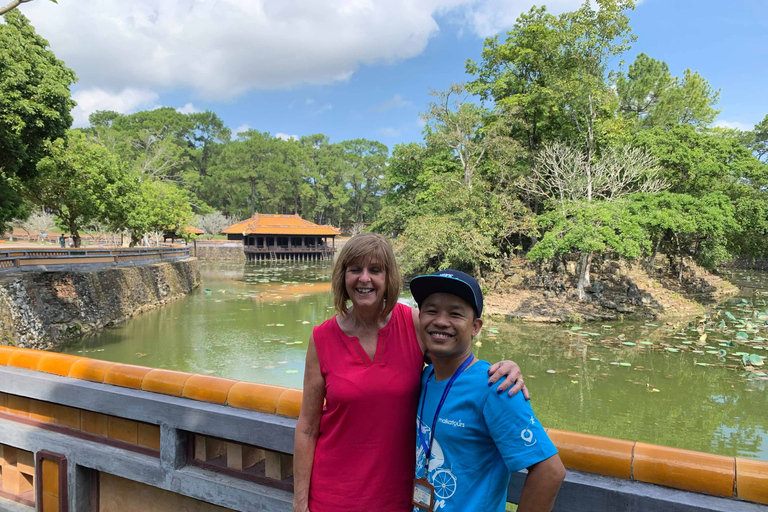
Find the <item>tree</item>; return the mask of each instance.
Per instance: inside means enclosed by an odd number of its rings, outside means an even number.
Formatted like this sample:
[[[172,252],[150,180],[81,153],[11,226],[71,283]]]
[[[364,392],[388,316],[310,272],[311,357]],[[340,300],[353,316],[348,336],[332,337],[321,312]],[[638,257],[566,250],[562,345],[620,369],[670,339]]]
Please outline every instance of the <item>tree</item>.
[[[629,67],[627,74],[620,73],[617,77],[616,84],[621,112],[641,128],[670,127],[680,124],[691,124],[695,126],[706,126],[712,123],[720,111],[714,108],[719,98],[719,91],[713,91],[708,82],[697,73],[686,68],[682,79],[672,76],[666,63],[649,57],[642,52]]]
[[[699,130],[692,126],[684,124],[668,129],[658,127],[650,130],[641,130],[634,138],[634,144],[650,152],[658,161],[661,168],[661,177],[670,184],[670,191],[698,196],[714,191],[722,191],[733,198],[743,189],[758,188],[768,186],[768,167],[761,163],[741,142],[736,136]]]
[[[764,119],[754,127],[754,130],[745,134],[746,136],[745,145],[752,150],[757,159],[768,165],[768,115],[766,115]]]
[[[128,229],[132,235],[130,245],[134,246],[141,242],[145,235],[155,233],[163,233],[167,231],[180,232],[191,223],[193,214],[188,197],[185,192],[173,183],[147,180],[139,181],[134,178],[133,185],[125,195],[117,209],[109,216],[115,229]]]
[[[21,214],[23,207],[19,193],[24,184],[34,177],[38,163],[46,154],[47,144],[64,135],[72,122],[70,111],[75,104],[70,97],[69,87],[76,79],[74,72],[64,66],[48,48],[48,42],[37,34],[27,19],[16,9],[4,15],[5,23],[0,25],[0,233],[6,221]]]
[[[589,202],[594,199],[612,201],[629,194],[640,192],[655,192],[666,188],[666,183],[659,177],[660,169],[655,158],[646,151],[629,146],[608,148],[601,157],[590,164],[586,153],[563,143],[556,143],[546,146],[537,157],[537,163],[526,185],[526,190],[537,196],[558,201],[563,209],[567,203],[583,200]]]
[[[251,129],[238,134],[240,139],[226,145],[218,171],[224,179],[230,183],[230,187],[241,187],[245,186],[245,190],[250,190],[248,197],[248,204],[251,217],[258,210],[262,212],[269,211],[261,205],[274,197],[276,172],[281,160],[281,156],[277,146],[277,142],[267,133]]]
[[[20,219],[14,219],[11,224],[20,227],[30,235],[35,232],[38,236],[44,234],[56,227],[54,216],[43,209],[36,210],[31,213],[28,218],[24,220]]]
[[[601,120],[612,115],[613,93],[608,79],[610,62],[628,49],[633,39],[626,11],[634,8],[633,0],[598,0],[592,3],[587,1],[576,11],[564,13],[556,17],[546,12],[546,8],[533,8],[519,18],[502,45],[497,37],[486,39],[480,64],[467,62],[467,71],[477,77],[470,85],[470,90],[479,93],[483,99],[492,99],[511,121],[511,133],[528,149],[531,159],[546,139],[578,139],[584,146],[589,163],[596,152]]]
[[[640,192],[657,192],[667,187],[666,183],[658,177],[659,169],[654,158],[645,151],[627,146],[607,149],[600,158],[590,162],[588,152],[577,150],[564,144],[553,144],[545,147],[538,156],[536,165],[526,188],[530,193],[556,203],[558,207],[553,214],[545,214],[540,222],[542,227],[555,229],[555,234],[544,234],[547,241],[546,247],[535,251],[538,244],[532,249],[534,260],[544,254],[560,254],[564,251],[577,250],[580,254],[579,276],[577,286],[580,300],[586,299],[585,288],[590,285],[590,267],[594,253],[603,251],[608,246],[623,255],[634,254],[634,245],[639,243],[636,239],[636,229],[630,227],[631,221],[617,212],[611,204],[630,194]],[[596,238],[594,240],[576,241],[571,234],[564,235],[565,228]],[[603,226],[598,223],[613,217],[624,224],[613,233],[611,225]],[[595,226],[577,227],[578,222],[598,222]]]
[[[665,191],[657,194],[638,194],[631,196],[628,208],[648,235],[653,248],[650,254],[647,265],[648,272],[653,270],[658,252],[663,248],[670,259],[677,258],[678,280],[682,279],[685,256],[692,256],[702,265],[708,268],[713,268],[723,261],[730,259],[732,254],[727,249],[729,235],[741,233],[742,229],[736,220],[734,207],[728,197],[720,192],[714,192],[698,198],[687,194],[678,194]]]
[[[106,217],[111,208],[110,203],[119,200],[123,192],[125,173],[120,161],[103,146],[86,140],[84,134],[72,130],[68,135],[68,140],[58,139],[50,145],[50,156],[43,158],[37,165],[38,171],[37,176],[26,185],[26,192],[36,203],[56,212],[57,219],[61,227],[71,234],[75,247],[80,247],[80,231],[94,221]]]
[[[208,214],[197,216],[197,226],[205,230],[207,236],[213,238],[214,236],[219,235],[222,230],[229,226],[239,222],[238,218],[227,216],[218,211],[213,212]]]
[[[472,180],[475,172],[485,156],[491,151],[497,148],[508,148],[513,141],[502,135],[499,122],[492,122],[488,110],[467,102],[469,94],[465,84],[453,84],[446,92],[433,91],[429,93],[438,100],[429,104],[428,109],[421,117],[431,127],[427,135],[428,142],[435,145],[442,145],[454,151],[463,168],[463,182],[467,187],[472,188]]]
[[[348,169],[346,180],[350,186],[352,208],[350,220],[354,223],[372,221],[375,214],[379,209],[380,192],[381,188],[380,182],[385,172],[389,151],[386,145],[379,142],[362,139],[356,139],[340,143],[344,161]]]
[[[537,219],[540,227],[546,230],[542,238],[528,253],[528,257],[533,260],[544,260],[575,252],[582,255],[577,289],[580,301],[586,298],[585,288],[589,285],[589,266],[593,255],[609,250],[625,258],[639,258],[648,247],[648,238],[634,216],[628,211],[626,198],[614,201],[579,201],[566,204],[564,209],[551,211],[542,215]]]

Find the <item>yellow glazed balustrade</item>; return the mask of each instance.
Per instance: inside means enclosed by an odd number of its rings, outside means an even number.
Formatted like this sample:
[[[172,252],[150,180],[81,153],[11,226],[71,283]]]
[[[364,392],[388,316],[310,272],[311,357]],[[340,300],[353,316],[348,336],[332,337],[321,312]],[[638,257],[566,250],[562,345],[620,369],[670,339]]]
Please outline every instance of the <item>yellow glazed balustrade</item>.
[[[567,468],[619,478],[656,484],[672,488],[768,504],[768,462],[743,459],[553,429],[548,432]],[[80,357],[19,348],[0,346],[0,366],[10,366],[113,385],[296,418],[300,410],[302,395],[301,390],[167,370],[115,363]]]

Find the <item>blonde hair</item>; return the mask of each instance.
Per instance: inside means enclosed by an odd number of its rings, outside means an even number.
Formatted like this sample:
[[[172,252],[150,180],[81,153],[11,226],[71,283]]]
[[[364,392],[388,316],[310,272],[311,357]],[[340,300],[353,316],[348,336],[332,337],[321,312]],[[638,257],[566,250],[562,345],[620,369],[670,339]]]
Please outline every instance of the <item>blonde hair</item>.
[[[391,245],[385,237],[375,233],[362,233],[352,237],[342,248],[334,266],[332,276],[332,288],[335,309],[342,317],[348,314],[347,302],[350,298],[347,292],[345,284],[345,274],[348,267],[358,264],[374,261],[381,265],[386,274],[386,287],[384,295],[384,308],[382,312],[382,317],[388,316],[394,308],[400,294],[402,283],[402,278]]]

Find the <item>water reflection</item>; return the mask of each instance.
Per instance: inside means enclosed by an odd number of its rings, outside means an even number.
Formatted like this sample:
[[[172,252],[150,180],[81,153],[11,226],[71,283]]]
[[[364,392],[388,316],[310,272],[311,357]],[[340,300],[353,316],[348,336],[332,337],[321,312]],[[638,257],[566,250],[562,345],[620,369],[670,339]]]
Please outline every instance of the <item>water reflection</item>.
[[[543,423],[550,427],[768,461],[768,414],[768,380],[761,366],[746,370],[740,353],[768,355],[764,298],[768,283],[768,273],[733,273],[736,283],[744,286],[742,295],[712,310],[708,317],[653,323],[630,321],[579,326],[536,325],[489,320],[477,340],[476,355],[491,361],[511,359],[520,363],[533,397],[535,410]],[[65,351],[102,359],[301,388],[306,344],[313,327],[331,316],[330,267],[324,264],[295,267],[255,263],[244,265],[203,265],[203,287],[185,298],[67,347]]]

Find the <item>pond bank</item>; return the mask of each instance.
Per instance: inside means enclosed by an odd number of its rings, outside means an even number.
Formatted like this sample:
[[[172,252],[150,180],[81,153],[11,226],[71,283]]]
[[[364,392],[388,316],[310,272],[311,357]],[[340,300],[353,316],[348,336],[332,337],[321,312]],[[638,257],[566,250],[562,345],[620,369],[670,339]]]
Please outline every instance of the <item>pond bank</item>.
[[[485,311],[490,315],[501,315],[508,319],[547,323],[577,322],[624,318],[652,319],[695,315],[701,313],[706,305],[715,303],[738,293],[738,288],[724,279],[707,271],[690,261],[686,261],[680,282],[664,257],[660,256],[652,274],[647,272],[638,264],[611,260],[593,262],[591,273],[591,281],[586,300],[578,301],[576,262],[560,262],[551,266],[545,266],[521,259],[504,262],[500,273],[488,277],[484,283],[488,290],[485,299]]]
[[[49,271],[14,273],[0,276],[0,344],[39,349],[50,349],[86,334],[119,324],[140,313],[155,308],[184,296],[200,284],[200,269],[196,257],[183,260],[133,267],[102,269],[87,271]]]

